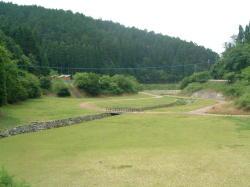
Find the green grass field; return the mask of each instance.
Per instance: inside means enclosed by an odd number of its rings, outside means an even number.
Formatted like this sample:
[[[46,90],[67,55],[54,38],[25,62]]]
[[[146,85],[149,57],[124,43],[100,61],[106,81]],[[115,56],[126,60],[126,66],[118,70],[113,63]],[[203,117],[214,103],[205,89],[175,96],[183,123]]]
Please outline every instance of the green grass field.
[[[139,98],[135,100],[133,99],[128,99],[124,98],[124,99],[111,100],[95,101],[90,103],[92,103],[100,107],[104,107],[102,108],[109,107],[126,107],[137,108],[151,106],[166,104],[171,103],[176,101],[176,98],[172,97],[169,97],[165,96],[167,97],[157,98]]]
[[[73,117],[77,116],[90,114],[101,113],[93,109],[89,108],[80,107],[81,103],[87,103],[85,102],[92,103],[109,103],[116,100],[118,104],[122,104],[127,102],[122,99],[136,99],[140,98],[151,99],[151,97],[147,95],[141,94],[131,95],[119,97],[111,97],[89,98],[80,98],[82,99],[74,98],[67,98],[49,97],[45,97],[37,99],[32,99],[18,104],[5,106],[0,108],[0,129],[10,128],[19,125],[21,125],[36,121],[43,121]],[[104,106],[106,105],[100,104]]]
[[[133,107],[135,108],[148,106],[152,106],[160,104],[165,104],[173,102],[177,99],[169,97],[158,98],[153,98],[150,96],[143,94],[139,94],[135,95],[131,95],[116,97],[85,98],[77,99],[79,98],[65,98],[49,97],[45,97],[38,99],[29,100],[18,104],[5,106],[0,109],[0,130],[3,129],[25,124],[36,121],[43,121],[73,117],[90,114],[101,113],[93,107],[81,107],[81,104],[87,103],[104,109],[107,107]]]
[[[65,99],[53,97],[46,97],[39,99],[34,99],[24,102],[18,104],[5,106],[0,109],[0,129],[9,128],[31,122],[36,121],[48,120],[59,119],[93,113],[97,113],[92,110],[80,108],[80,103],[79,99],[69,98]]]
[[[170,110],[177,113],[167,114],[142,114],[126,114],[80,124],[68,127],[48,130],[35,133],[19,135],[0,140],[0,165],[4,166],[11,174],[15,175],[17,179],[26,181],[35,187],[74,186],[120,186],[124,187],[131,186],[195,186],[250,186],[250,118],[202,116],[177,114],[181,111],[188,111],[214,103],[214,101],[198,100],[188,105],[174,107]],[[103,99],[121,102],[118,98],[86,98],[79,101],[104,102]],[[132,98],[143,98],[148,96],[140,95],[138,96],[125,96]],[[135,102],[140,102],[143,100],[135,100]],[[75,103],[74,98],[70,102]]]

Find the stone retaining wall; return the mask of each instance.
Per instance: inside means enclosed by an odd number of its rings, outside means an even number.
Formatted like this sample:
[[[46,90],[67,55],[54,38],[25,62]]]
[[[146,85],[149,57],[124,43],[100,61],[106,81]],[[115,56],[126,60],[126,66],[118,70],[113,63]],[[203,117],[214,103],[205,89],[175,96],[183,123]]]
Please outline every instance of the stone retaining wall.
[[[5,131],[0,131],[0,138],[2,138],[16,135],[26,133],[35,132],[47,129],[56,128],[73,125],[76,124],[83,122],[95,120],[104,118],[112,116],[112,114],[108,113],[100,113],[102,114],[90,115],[77,117],[65,119],[49,121],[45,122],[37,122],[26,125],[20,126],[11,129],[3,130]]]

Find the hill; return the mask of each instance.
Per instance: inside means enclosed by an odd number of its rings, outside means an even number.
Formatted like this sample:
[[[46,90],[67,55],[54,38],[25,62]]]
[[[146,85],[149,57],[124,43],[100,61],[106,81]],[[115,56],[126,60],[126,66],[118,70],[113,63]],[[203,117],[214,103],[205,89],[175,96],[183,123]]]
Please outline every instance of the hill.
[[[55,69],[63,73],[73,73],[79,71],[90,71],[100,73],[112,74],[117,73],[130,74],[136,76],[139,81],[144,82],[169,82],[179,80],[185,76],[191,74],[195,71],[207,69],[209,64],[206,62],[214,63],[218,57],[216,53],[209,49],[199,46],[192,42],[187,42],[180,39],[133,28],[129,28],[117,23],[109,21],[96,20],[79,13],[73,13],[70,11],[46,9],[41,7],[33,6],[20,6],[9,3],[0,2],[0,29],[9,37],[13,38],[17,44],[21,46],[26,56],[31,56],[36,66],[40,66]]]

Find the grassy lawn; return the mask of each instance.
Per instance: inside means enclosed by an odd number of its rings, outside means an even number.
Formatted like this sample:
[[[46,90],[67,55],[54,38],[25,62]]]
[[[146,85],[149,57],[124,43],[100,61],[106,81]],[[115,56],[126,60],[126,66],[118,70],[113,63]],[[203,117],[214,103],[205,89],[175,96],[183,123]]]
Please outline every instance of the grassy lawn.
[[[88,98],[80,98],[82,99],[74,98],[67,98],[49,97],[45,97],[38,99],[34,99],[23,102],[18,104],[5,106],[0,108],[0,130],[3,129],[25,124],[36,121],[43,121],[66,118],[90,114],[98,113],[102,112],[90,107],[86,108],[79,106],[83,103],[90,103],[102,108],[109,107],[138,107],[149,106],[168,103],[175,101],[175,98],[166,97],[158,99],[152,97],[144,94],[137,94],[133,95],[122,96],[110,97]]]
[[[21,135],[0,140],[0,164],[6,167],[9,171],[20,179],[24,179],[34,186],[40,187],[61,186],[188,186],[250,186],[250,119],[243,119],[224,117],[218,117],[156,114],[126,114],[69,127],[49,130],[31,134]]]
[[[172,97],[169,97],[165,96],[167,97],[157,98],[150,98],[152,97],[146,98],[139,98],[135,100],[123,98],[120,98],[116,100],[112,100],[94,101],[93,103],[100,107],[126,107],[137,108],[151,106],[166,104],[176,101],[176,98]]]
[[[206,100],[204,99],[196,99],[192,102],[194,103],[190,103],[186,105],[177,106],[166,108],[154,109],[154,111],[167,112],[187,112],[198,109],[204,107],[211,105],[216,104],[216,101],[207,99]]]
[[[5,106],[0,108],[0,129],[8,128],[27,123],[34,121],[51,120],[55,119],[59,119],[82,115],[96,113],[95,111],[80,108],[80,104],[79,99],[69,98],[66,99],[54,97],[46,97],[39,99],[34,99],[23,102],[18,104]]]

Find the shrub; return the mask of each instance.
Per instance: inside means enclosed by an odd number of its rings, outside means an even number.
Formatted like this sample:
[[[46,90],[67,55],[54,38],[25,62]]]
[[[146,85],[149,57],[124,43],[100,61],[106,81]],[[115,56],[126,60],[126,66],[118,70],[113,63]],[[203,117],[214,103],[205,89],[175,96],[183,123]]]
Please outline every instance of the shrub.
[[[108,94],[114,94],[116,95],[124,93],[134,93],[138,92],[139,88],[139,84],[138,83],[134,77],[121,75],[116,75],[111,77],[107,75],[103,75],[101,76],[94,73],[77,73],[74,77],[74,85],[83,90],[87,93],[91,95]]]
[[[228,72],[230,73],[226,73],[223,77],[224,79],[228,80],[228,83],[234,83],[239,77],[239,75],[233,72]]]
[[[250,110],[250,93],[246,93],[240,97],[236,100],[236,104],[241,108],[245,109],[246,110]]]
[[[27,99],[29,97],[28,93],[23,84],[23,75],[20,74],[20,72],[16,66],[13,62],[11,62],[6,64],[6,83],[7,99],[8,103],[13,103]]]
[[[20,73],[20,78],[19,78],[22,85],[25,89],[29,98],[33,98],[40,97],[41,95],[40,83],[38,78],[32,74],[25,72],[20,72],[19,75]]]
[[[91,95],[98,95],[100,92],[99,75],[98,75],[94,73],[77,73],[74,77],[74,85],[78,87],[78,88],[83,90],[87,93]]]
[[[113,80],[118,86],[122,91],[124,93],[134,93],[138,92],[139,88],[139,85],[135,78],[131,76],[117,75],[116,75],[112,77]]]
[[[112,94],[112,78],[108,75],[104,75],[100,77],[99,80],[100,90],[102,94]]]
[[[184,89],[184,93],[193,93],[202,89],[203,89],[203,87],[201,83],[191,83]]]
[[[64,81],[60,80],[54,80],[52,83],[52,89],[55,94],[60,97],[66,97],[71,95],[69,91],[68,87]]]
[[[49,90],[51,89],[51,85],[52,85],[51,81],[49,77],[41,77],[40,80],[40,84],[42,89]]]
[[[188,77],[185,77],[181,82],[180,87],[181,89],[185,88],[188,84],[195,82],[203,83],[208,81],[211,77],[209,73],[209,72],[206,71],[204,72],[195,73]]]
[[[57,93],[57,96],[62,97],[67,97],[71,95],[68,89],[69,88],[60,88]]]
[[[244,69],[241,71],[241,78],[249,82],[247,83],[250,83],[250,67],[248,67]]]
[[[246,88],[244,84],[241,82],[237,82],[229,86],[225,87],[223,91],[226,96],[237,97],[238,97],[244,94]]]
[[[14,180],[14,177],[9,175],[6,170],[2,168],[1,170],[0,168],[0,187],[29,187],[29,185],[24,182],[18,182]]]

